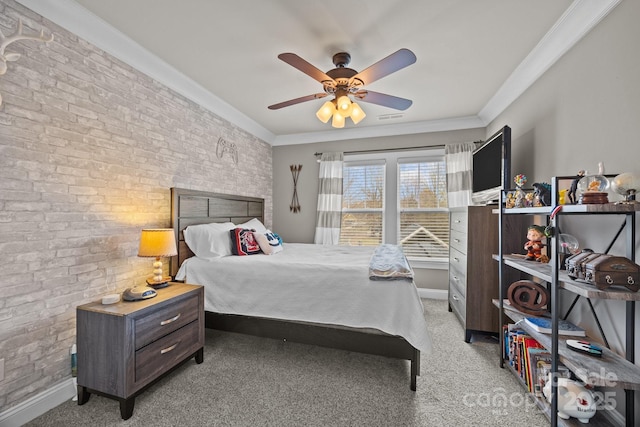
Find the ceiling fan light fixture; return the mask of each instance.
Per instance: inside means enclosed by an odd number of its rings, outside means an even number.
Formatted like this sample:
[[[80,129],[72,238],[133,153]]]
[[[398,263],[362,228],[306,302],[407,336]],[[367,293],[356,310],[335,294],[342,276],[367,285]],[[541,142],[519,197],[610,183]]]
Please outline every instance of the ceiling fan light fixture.
[[[349,95],[362,101],[400,110],[405,110],[412,104],[411,100],[363,89],[364,86],[402,69],[416,62],[416,55],[408,49],[402,48],[360,72],[347,67],[351,59],[349,54],[345,52],[339,52],[332,57],[335,68],[325,73],[294,53],[281,53],[278,58],[306,74],[322,84],[324,92],[300,97],[268,106],[269,110],[274,110],[331,95],[335,97],[332,101],[326,103],[315,113],[319,120],[326,124],[333,115],[332,125],[336,128],[344,128],[346,117],[350,117],[355,125],[366,117],[364,111],[354,102],[350,99]]]
[[[333,115],[332,126],[335,128],[343,128],[345,125],[345,117],[340,114],[339,112],[335,112]]]
[[[322,106],[317,112],[316,115],[318,119],[324,123],[327,123],[328,121],[336,111],[335,105],[334,105],[333,101],[326,101]]]
[[[337,109],[344,118],[349,117],[351,112],[352,107],[352,103],[349,97],[345,95],[343,95],[337,98]]]
[[[366,117],[365,113],[360,107],[357,103],[353,102],[352,105],[352,109],[351,114],[350,116],[354,124],[357,124]]]

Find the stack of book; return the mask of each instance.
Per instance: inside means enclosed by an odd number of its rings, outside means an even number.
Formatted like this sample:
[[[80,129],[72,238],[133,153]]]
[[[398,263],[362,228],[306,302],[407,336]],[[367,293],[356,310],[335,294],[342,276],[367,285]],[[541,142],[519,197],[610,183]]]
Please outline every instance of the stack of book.
[[[546,317],[526,317],[524,320],[526,324],[534,330],[543,333],[550,334],[552,331],[551,319]],[[585,330],[570,322],[565,320],[558,320],[558,335],[583,337],[587,336]]]
[[[505,346],[503,350],[504,360],[508,363],[521,379],[527,388],[529,392],[542,398],[543,394],[542,390],[547,381],[551,366],[551,354],[536,340],[515,325],[511,324],[504,327],[504,340]],[[568,378],[570,374],[569,370],[563,365],[559,363],[558,366],[559,375]]]

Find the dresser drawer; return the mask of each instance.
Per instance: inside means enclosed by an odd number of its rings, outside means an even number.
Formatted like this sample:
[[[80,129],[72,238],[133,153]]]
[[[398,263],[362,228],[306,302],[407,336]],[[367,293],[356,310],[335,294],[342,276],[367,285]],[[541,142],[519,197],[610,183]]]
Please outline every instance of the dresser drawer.
[[[450,246],[462,253],[465,254],[467,253],[467,234],[462,232],[457,231],[452,229],[450,233]]]
[[[466,275],[467,269],[467,255],[454,248],[451,248],[449,256],[450,258],[450,267],[461,273],[462,275]]]
[[[187,356],[197,350],[202,346],[199,339],[199,324],[196,320],[189,324],[158,340],[135,352],[135,379],[136,383],[144,383],[148,380],[153,379],[170,369]]]
[[[457,291],[456,287],[450,286],[449,291],[449,303],[451,307],[456,313],[462,321],[463,325],[465,324],[466,316],[466,301],[464,296]]]
[[[197,319],[199,315],[198,310],[199,305],[197,294],[181,301],[173,302],[151,314],[139,318],[135,320],[135,350],[139,349],[161,337],[174,331]]]
[[[463,232],[466,232],[468,228],[467,229],[468,217],[466,209],[465,211],[455,211],[451,212],[450,217],[450,228],[456,230]]]
[[[466,297],[466,279],[465,275],[459,272],[454,269],[449,269],[449,279],[450,287],[455,286],[462,295]]]

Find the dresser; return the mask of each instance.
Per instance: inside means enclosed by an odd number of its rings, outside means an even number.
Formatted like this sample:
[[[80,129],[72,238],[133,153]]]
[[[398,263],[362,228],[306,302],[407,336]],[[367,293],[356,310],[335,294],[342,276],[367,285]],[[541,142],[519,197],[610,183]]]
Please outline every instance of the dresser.
[[[119,401],[121,417],[126,420],[132,416],[136,396],[148,386],[180,364],[194,357],[197,364],[203,362],[204,330],[204,294],[202,286],[179,283],[171,283],[168,287],[157,290],[157,296],[141,301],[123,301],[110,305],[104,305],[99,301],[77,306],[77,360],[78,404],[82,405],[88,401],[93,392]]]
[[[498,267],[496,262],[492,259],[492,255],[498,253],[498,215],[491,211],[496,207],[488,206],[471,206],[450,209],[449,291],[449,311],[453,311],[461,321],[464,329],[464,340],[470,343],[472,332],[499,333],[498,316],[491,300],[498,297]]]

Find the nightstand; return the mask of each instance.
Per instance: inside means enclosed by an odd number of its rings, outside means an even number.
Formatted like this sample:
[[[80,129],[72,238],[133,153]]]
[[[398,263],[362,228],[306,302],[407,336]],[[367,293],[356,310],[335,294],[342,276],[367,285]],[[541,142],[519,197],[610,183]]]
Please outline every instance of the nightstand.
[[[203,362],[204,330],[204,292],[202,286],[179,283],[172,283],[169,287],[159,289],[156,297],[136,302],[123,301],[110,305],[102,305],[100,301],[94,302],[77,307],[77,321],[78,405],[84,405],[93,393],[119,400],[122,419],[127,419],[132,416],[136,396],[147,387],[179,365],[193,357],[198,364]]]

